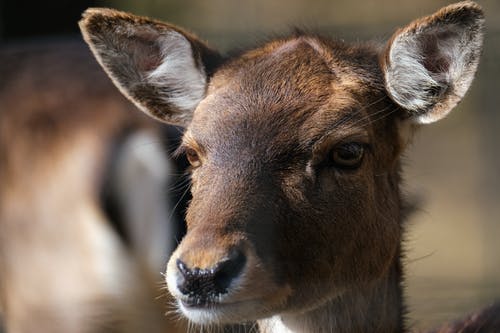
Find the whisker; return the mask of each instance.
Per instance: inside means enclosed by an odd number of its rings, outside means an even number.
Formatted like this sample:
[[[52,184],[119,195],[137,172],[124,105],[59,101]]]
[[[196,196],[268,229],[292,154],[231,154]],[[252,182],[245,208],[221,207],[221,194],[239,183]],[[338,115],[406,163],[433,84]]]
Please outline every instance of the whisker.
[[[405,261],[408,263],[413,263],[422,260],[426,259],[432,256],[437,252],[435,251],[433,251],[425,255],[415,258],[407,260]]]
[[[171,220],[175,212],[179,205],[182,201],[185,196],[188,192],[190,190],[191,186],[188,186],[175,205],[172,210],[172,211],[169,216],[167,220]]]
[[[392,106],[390,106],[376,112],[369,116],[359,120],[349,125],[345,130],[349,130],[355,127],[363,127],[367,125],[368,124],[372,124],[372,125],[381,120],[389,116],[395,112],[400,109],[397,107],[395,107],[389,111],[386,111]],[[378,116],[376,115],[381,115],[379,116],[374,118],[374,116]]]
[[[352,120],[357,114],[358,113],[352,113],[349,117],[341,119],[338,123],[334,124],[333,128],[337,128]],[[382,101],[387,98],[389,98],[385,95],[382,96],[382,97],[378,99],[373,102],[363,106],[363,107],[358,110],[358,112],[361,112],[378,103]],[[372,115],[366,115],[360,119],[365,119],[371,116],[375,115],[380,112],[384,112],[381,110],[376,112]]]
[[[170,192],[177,192],[183,190],[183,187],[186,186],[190,184],[190,179],[191,178],[187,177],[186,178],[177,183],[172,186],[170,186],[167,190]]]

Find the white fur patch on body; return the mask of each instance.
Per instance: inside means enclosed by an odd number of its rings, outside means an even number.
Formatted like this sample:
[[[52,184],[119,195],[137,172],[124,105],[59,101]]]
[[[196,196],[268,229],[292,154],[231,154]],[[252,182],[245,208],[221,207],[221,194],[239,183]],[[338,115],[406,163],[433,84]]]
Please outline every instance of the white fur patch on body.
[[[259,328],[260,332],[267,333],[294,333],[294,331],[290,330],[283,322],[280,316],[278,315],[277,315],[270,318],[263,320],[259,321]]]

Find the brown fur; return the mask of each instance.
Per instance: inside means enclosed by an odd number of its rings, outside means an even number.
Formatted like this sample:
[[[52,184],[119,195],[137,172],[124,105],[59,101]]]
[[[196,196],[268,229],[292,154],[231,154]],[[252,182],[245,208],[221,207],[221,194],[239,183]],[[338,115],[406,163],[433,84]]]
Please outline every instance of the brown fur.
[[[369,78],[377,78],[377,52],[365,46],[351,47],[337,43],[328,43],[314,37],[306,36],[274,43],[228,64],[212,79],[213,89],[195,111],[193,121],[186,134],[207,152],[203,166],[193,171],[193,199],[187,214],[188,234],[176,252],[176,256],[193,267],[210,268],[232,247],[244,247],[259,257],[252,268],[260,272],[258,277],[246,277],[245,288],[233,296],[232,301],[252,300],[264,297],[261,307],[273,312],[313,309],[328,299],[335,299],[354,287],[366,288],[380,278],[385,285],[389,267],[398,265],[400,236],[399,213],[402,204],[397,186],[399,166],[396,162],[399,138],[397,132],[391,128],[397,119],[393,114],[397,107],[384,97],[382,79],[370,80],[369,89],[365,85]],[[372,143],[372,148],[359,172],[340,172],[319,166],[327,157],[333,147],[348,138]],[[379,312],[392,313],[400,302],[399,292],[395,292],[385,305],[373,306]],[[314,172],[303,174],[311,160],[319,165],[313,165]],[[387,110],[377,115],[385,120],[372,123],[380,110]],[[333,55],[333,59],[323,59],[322,53]],[[310,42],[325,49],[319,53]],[[257,132],[248,132],[246,128],[259,128]],[[324,206],[325,196],[330,198],[328,206]],[[372,313],[373,318],[380,318],[381,313]],[[358,264],[351,265],[354,256]],[[383,326],[382,331],[389,331],[389,327]],[[352,64],[356,59],[362,65]],[[222,175],[216,170],[226,170]]]
[[[178,120],[178,109],[156,103],[159,96],[142,95],[134,98],[134,86],[149,83],[149,73],[175,60],[156,50],[166,46],[192,50],[194,60],[200,49],[207,51],[208,47],[187,34],[184,41],[169,45],[162,36],[170,36],[181,31],[171,25],[110,10],[92,9],[85,14],[80,26],[97,59],[122,91],[142,106],[144,111],[157,119],[161,108],[160,120],[187,126],[182,148],[193,162],[191,191],[193,195],[186,217],[188,232],[170,260],[167,269],[167,282],[183,313],[199,325],[258,320],[262,332],[405,332],[401,286],[401,244],[406,207],[400,191],[400,158],[408,139],[402,128],[439,119],[456,104],[470,84],[476,68],[482,40],[482,13],[476,4],[464,2],[446,8],[401,30],[383,48],[370,44],[347,44],[308,34],[275,41],[218,64],[215,71],[210,63],[185,67],[186,76],[198,74],[206,85],[206,92],[201,101]],[[447,90],[439,95],[428,86],[402,86],[390,78],[401,71],[408,76],[436,77]],[[149,40],[155,46],[148,49],[159,63],[151,68],[143,68],[141,59],[126,61],[143,51],[137,49],[144,30],[154,26],[156,39]],[[352,169],[331,160],[347,142],[365,148],[364,158]],[[421,31],[427,32],[429,21],[440,28],[424,36],[441,41],[435,48],[421,42]],[[416,58],[402,51],[400,58],[388,59],[387,52],[394,48],[404,50],[405,42],[420,55]],[[180,74],[177,80],[165,79],[163,89],[182,92],[184,75]],[[472,55],[463,64],[448,53],[457,50]],[[428,62],[433,58],[445,59],[451,66],[431,67]],[[414,97],[422,102],[416,114],[407,108]],[[456,29],[459,37],[448,39],[446,32]],[[461,95],[454,96],[454,85],[460,86]],[[127,75],[129,71],[137,73],[136,79]],[[463,71],[450,72],[454,65]],[[122,41],[122,29],[128,32]],[[163,71],[166,77],[175,71]],[[404,99],[396,96],[402,90]],[[463,44],[464,37],[472,42]]]

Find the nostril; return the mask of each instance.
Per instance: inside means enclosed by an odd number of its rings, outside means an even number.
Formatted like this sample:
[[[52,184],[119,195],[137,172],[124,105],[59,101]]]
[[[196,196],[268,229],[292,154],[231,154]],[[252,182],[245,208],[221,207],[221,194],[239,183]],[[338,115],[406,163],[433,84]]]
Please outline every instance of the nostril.
[[[179,259],[177,259],[176,263],[178,268],[182,275],[183,276],[185,276],[189,274],[189,270],[184,262]]]
[[[183,294],[188,295],[192,294],[193,290],[197,289],[196,285],[197,279],[197,275],[198,277],[200,271],[199,268],[190,269],[184,262],[177,258],[176,264],[178,269],[181,274],[177,278],[177,284],[179,289]]]
[[[233,280],[239,276],[245,265],[246,261],[246,257],[241,251],[237,250],[233,250],[230,255],[229,258],[219,263],[216,267],[214,279],[214,284],[217,290],[221,293],[225,293]]]
[[[177,282],[178,288],[180,292],[187,296],[200,299],[207,299],[214,296],[227,293],[232,281],[240,275],[246,263],[246,257],[241,251],[233,249],[227,259],[222,260],[213,267],[208,269],[190,268],[182,260],[178,259],[176,263],[180,273]]]

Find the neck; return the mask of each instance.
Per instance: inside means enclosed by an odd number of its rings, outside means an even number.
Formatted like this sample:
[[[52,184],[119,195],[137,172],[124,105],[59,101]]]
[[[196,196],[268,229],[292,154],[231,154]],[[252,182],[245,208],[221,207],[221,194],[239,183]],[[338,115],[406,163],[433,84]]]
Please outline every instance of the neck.
[[[344,294],[336,299],[331,300],[317,308],[305,313],[283,314],[259,321],[260,330],[264,333],[290,333],[331,332],[338,333],[371,332],[389,333],[404,332],[402,296],[401,287],[401,271],[399,257],[384,277],[369,285]]]

